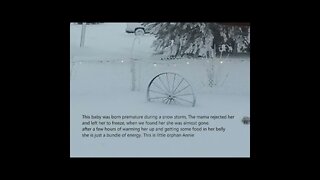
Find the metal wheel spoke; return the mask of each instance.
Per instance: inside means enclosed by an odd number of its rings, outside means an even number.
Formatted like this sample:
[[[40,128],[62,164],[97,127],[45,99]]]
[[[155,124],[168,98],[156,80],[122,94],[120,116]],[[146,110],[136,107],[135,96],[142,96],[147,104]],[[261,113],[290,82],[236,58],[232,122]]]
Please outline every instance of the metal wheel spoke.
[[[152,92],[164,95],[168,95],[168,94],[161,92],[153,90],[148,90],[151,92]]]
[[[175,99],[173,99],[174,103],[180,105],[182,105],[180,102]]]
[[[166,90],[168,92],[170,92],[164,84],[160,76],[158,77],[160,78],[158,78],[163,86]]]
[[[188,100],[187,100],[177,97],[174,98],[176,99],[187,102],[193,104],[193,102],[192,102]]]
[[[169,81],[168,77],[168,73],[166,73],[166,76],[168,87],[169,92],[171,92],[170,84]]]
[[[167,96],[164,100],[163,98],[163,102],[166,104],[168,103],[165,101],[169,101],[168,100]]]
[[[176,90],[180,85],[181,83],[184,79],[182,78],[178,85],[173,92],[173,94],[174,94]]]
[[[166,92],[166,90],[162,89],[157,83],[153,82],[152,84],[153,84],[158,88],[162,90],[164,92]]]
[[[174,85],[176,74],[174,74],[174,78],[172,86],[172,93],[174,89]]]
[[[167,96],[163,97],[152,97],[148,99],[162,99],[160,98],[165,99],[168,97]]]
[[[188,94],[184,94],[174,95],[177,96],[183,96],[194,95],[191,93],[186,93]]]
[[[186,89],[186,88],[190,86],[191,85],[187,85],[187,86],[175,93],[174,92],[175,95],[181,92]]]

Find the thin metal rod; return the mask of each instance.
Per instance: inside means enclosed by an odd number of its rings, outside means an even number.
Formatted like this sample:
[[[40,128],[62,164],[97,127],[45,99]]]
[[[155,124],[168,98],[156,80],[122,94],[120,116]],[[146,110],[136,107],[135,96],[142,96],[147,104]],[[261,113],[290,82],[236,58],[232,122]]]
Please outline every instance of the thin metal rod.
[[[165,92],[167,91],[163,89],[159,86],[158,85],[158,84],[154,82],[151,84],[153,84],[158,88],[162,90],[164,92]]]
[[[176,99],[187,102],[193,104],[193,102],[187,100],[177,97],[175,97]]]
[[[153,97],[148,99],[162,99],[160,98],[166,99],[168,97]]]
[[[186,94],[174,95],[177,96],[183,96],[194,95],[192,93],[188,93]]]
[[[168,86],[169,93],[171,90],[170,85],[168,77],[168,73],[166,73],[166,77]]]
[[[165,101],[169,99],[167,98],[166,97],[163,101],[163,103],[167,104]]]
[[[176,75],[177,74],[174,74],[174,78],[172,87],[172,91],[173,93],[175,79]]]
[[[168,94],[157,91],[151,90],[148,91],[160,94],[167,95],[168,95]]]
[[[165,88],[167,92],[170,92],[164,84],[160,76],[158,78],[162,84],[164,88]]]
[[[181,83],[184,79],[182,78],[180,82],[173,92],[172,93],[174,94],[176,90],[180,85]]]
[[[188,84],[187,86],[175,93],[175,95],[181,92],[185,89],[191,85]]]

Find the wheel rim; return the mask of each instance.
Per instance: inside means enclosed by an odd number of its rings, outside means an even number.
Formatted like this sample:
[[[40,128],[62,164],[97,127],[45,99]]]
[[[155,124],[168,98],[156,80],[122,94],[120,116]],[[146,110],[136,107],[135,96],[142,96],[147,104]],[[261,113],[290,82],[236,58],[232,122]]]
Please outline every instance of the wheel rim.
[[[144,30],[142,29],[137,29],[135,32],[135,34],[140,36],[143,35],[144,35]]]
[[[154,77],[150,82],[147,89],[147,99],[148,101],[157,102],[161,102],[167,104],[173,104],[186,105],[194,107],[195,105],[196,99],[192,87],[188,81],[184,78],[178,74],[169,72],[165,72],[167,73],[162,73]]]

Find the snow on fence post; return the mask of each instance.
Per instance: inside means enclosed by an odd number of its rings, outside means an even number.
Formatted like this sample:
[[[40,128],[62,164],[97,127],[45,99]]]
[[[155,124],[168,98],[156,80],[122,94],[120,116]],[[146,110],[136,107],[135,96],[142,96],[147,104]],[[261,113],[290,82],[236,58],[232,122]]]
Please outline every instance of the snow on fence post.
[[[141,63],[142,62],[138,63],[138,85],[137,90],[140,91],[141,85]]]
[[[82,23],[81,35],[80,46],[80,47],[84,47],[85,38],[86,24],[87,23]]]
[[[136,87],[135,88],[136,80],[136,72],[135,68],[136,70],[135,65],[135,60],[131,59],[131,69],[132,79],[132,83],[131,90],[134,91],[135,91]]]
[[[131,90],[134,91],[136,90],[136,62],[135,62],[137,59],[133,57],[133,54],[135,53],[133,53],[136,40],[138,40],[139,41],[139,45],[140,43],[140,37],[136,36],[138,37],[135,37],[133,41],[131,50],[130,54],[131,58],[131,67],[132,81]],[[140,83],[140,79],[139,79],[139,83]],[[137,77],[140,78],[140,74],[139,77]]]
[[[210,65],[208,66],[207,67],[208,83],[209,87],[211,87],[211,88],[215,86],[216,85],[215,78],[216,78],[215,75],[215,71],[214,58],[212,58],[210,62]]]

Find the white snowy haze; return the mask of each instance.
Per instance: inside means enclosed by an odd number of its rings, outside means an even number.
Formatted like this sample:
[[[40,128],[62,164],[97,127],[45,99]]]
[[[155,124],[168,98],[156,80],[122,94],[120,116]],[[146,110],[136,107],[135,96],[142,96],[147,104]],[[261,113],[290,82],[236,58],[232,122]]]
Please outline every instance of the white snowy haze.
[[[153,56],[154,50],[151,46],[156,38],[151,34],[146,34],[138,37],[133,33],[126,33],[126,23],[111,23],[89,24],[86,27],[84,47],[80,47],[81,24],[70,23],[70,157],[123,157],[127,156],[142,157],[146,156],[169,157],[181,156],[238,157],[250,157],[250,125],[244,125],[240,120],[245,116],[250,116],[250,58],[223,58],[205,59],[201,58],[191,59],[162,60],[157,56]],[[200,133],[192,138],[98,138],[82,138],[82,122],[87,120],[82,119],[82,115],[197,115],[234,115],[235,119],[223,120],[209,120],[211,127],[226,127],[226,133]],[[157,75],[164,72],[171,72],[179,74],[187,80],[192,87],[196,100],[195,107],[175,104],[167,104],[159,102],[147,102],[147,90],[149,82]],[[214,74],[213,80],[217,84],[210,88],[209,83],[210,68]],[[134,90],[132,90],[132,66],[134,66],[135,80]]]

